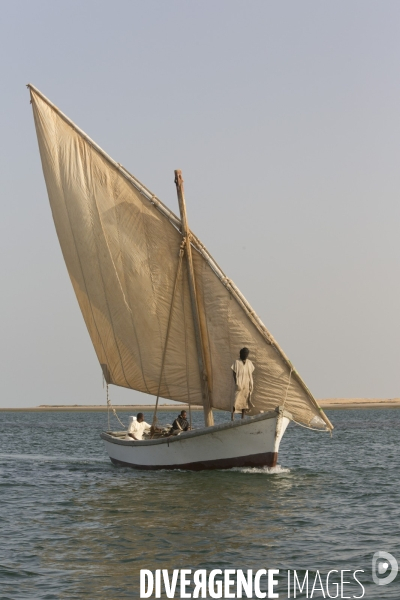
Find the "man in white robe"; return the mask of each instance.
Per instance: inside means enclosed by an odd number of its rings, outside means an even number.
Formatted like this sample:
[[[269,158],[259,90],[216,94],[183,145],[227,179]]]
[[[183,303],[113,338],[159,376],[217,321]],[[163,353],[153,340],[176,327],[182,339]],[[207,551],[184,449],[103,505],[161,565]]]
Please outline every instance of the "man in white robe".
[[[129,420],[128,430],[125,439],[139,441],[143,439],[143,433],[146,431],[150,431],[151,426],[144,421],[144,417],[143,413],[138,413],[136,417],[130,417]]]
[[[243,347],[240,351],[240,360],[236,360],[231,366],[236,386],[234,403],[232,411],[232,420],[234,420],[235,411],[242,413],[242,419],[244,418],[245,412],[252,407],[251,396],[253,389],[253,378],[252,374],[255,368],[253,364],[249,359],[249,350]]]

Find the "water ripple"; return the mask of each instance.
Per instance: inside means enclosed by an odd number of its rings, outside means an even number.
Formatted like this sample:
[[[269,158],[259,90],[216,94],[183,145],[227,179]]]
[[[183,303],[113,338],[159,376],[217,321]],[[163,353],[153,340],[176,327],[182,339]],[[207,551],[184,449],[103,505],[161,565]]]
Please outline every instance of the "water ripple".
[[[2,413],[3,431],[0,441],[0,532],[0,599],[25,600],[137,598],[139,568],[243,568],[318,569],[324,573],[332,569],[364,569],[365,598],[373,600],[398,599],[397,584],[376,590],[370,576],[372,555],[376,550],[385,549],[400,558],[398,526],[400,519],[400,456],[400,410],[393,410],[335,411],[331,415],[337,427],[332,438],[297,427],[289,427],[282,443],[279,466],[272,469],[242,468],[229,471],[199,472],[168,471],[150,472],[112,467],[98,434],[106,424],[104,413]],[[170,421],[173,415],[165,414],[163,418]]]

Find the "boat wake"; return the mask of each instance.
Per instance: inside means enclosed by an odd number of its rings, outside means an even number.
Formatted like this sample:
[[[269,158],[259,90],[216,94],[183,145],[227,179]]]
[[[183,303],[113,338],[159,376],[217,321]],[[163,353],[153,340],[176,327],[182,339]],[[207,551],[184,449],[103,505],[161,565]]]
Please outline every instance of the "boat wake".
[[[256,474],[273,475],[286,473],[290,473],[290,469],[280,466],[282,465],[277,465],[274,467],[244,467],[232,468],[231,471],[235,471],[243,473]]]
[[[61,463],[87,464],[94,463],[104,463],[108,465],[110,464],[106,457],[100,457],[102,458],[79,456],[75,457],[70,457],[63,455],[59,455],[51,456],[53,455],[30,454],[19,454],[13,453],[5,454],[1,453],[0,456],[0,460],[5,459],[11,459],[17,461],[31,461],[39,463],[41,462],[62,464]]]

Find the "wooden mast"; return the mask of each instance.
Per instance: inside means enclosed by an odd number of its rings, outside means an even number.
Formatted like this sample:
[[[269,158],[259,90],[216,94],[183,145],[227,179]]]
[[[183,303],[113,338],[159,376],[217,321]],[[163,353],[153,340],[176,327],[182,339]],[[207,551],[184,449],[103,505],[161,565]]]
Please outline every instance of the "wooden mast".
[[[214,422],[210,399],[209,379],[207,375],[206,367],[204,342],[201,331],[201,326],[194,273],[190,240],[191,236],[187,221],[186,206],[185,202],[183,180],[181,170],[175,170],[175,182],[177,190],[181,220],[182,234],[185,244],[185,255],[187,259],[188,279],[191,301],[196,341],[199,368],[202,390],[202,399],[203,403],[205,426],[214,426]]]

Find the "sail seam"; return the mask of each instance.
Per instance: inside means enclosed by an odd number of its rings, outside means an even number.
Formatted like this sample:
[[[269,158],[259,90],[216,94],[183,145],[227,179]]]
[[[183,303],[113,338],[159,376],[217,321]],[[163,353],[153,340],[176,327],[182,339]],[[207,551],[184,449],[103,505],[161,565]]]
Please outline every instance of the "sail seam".
[[[74,244],[75,251],[78,261],[86,292],[94,325],[96,329],[99,340],[100,340],[104,355],[108,364],[108,359],[106,350],[104,346],[103,342],[96,320],[93,309],[92,303],[89,295],[88,290],[87,284],[78,250],[76,241],[71,222],[70,215],[64,192],[62,185],[60,187],[62,195],[63,201],[66,211],[71,234]],[[36,123],[36,118],[40,118],[40,114],[36,115],[35,111],[33,109],[34,119]],[[58,146],[57,147],[57,161],[59,164],[59,159]],[[53,209],[50,202],[50,207],[53,214]],[[39,152],[41,153],[40,143],[39,145]],[[32,108],[34,109],[34,105],[32,102]],[[56,123],[55,122],[55,126],[58,130]],[[62,252],[63,252],[62,246],[61,248]],[[54,214],[53,219],[54,221]],[[47,180],[46,183],[47,186]]]
[[[211,401],[213,397],[214,379],[214,373],[213,364],[210,345],[210,340],[209,325],[207,317],[204,309],[204,320],[206,331],[207,336],[206,345],[206,351],[208,356],[208,360],[210,372],[210,380],[209,385],[211,388],[210,392],[211,396]],[[201,294],[200,298],[204,308],[205,302],[203,294]]]
[[[104,282],[103,272],[99,258],[99,251],[96,237],[94,234],[93,212],[89,202],[88,208],[91,219],[91,224],[93,236],[95,240],[96,253],[103,290],[105,301],[109,315],[110,323],[116,347],[118,354],[123,375],[128,387],[132,387],[131,386],[126,375],[123,361],[116,335],[112,316]],[[114,269],[115,274],[120,285],[123,297],[124,297],[123,291],[121,285],[108,244],[101,219],[99,210],[96,199],[96,196],[93,189],[91,189],[91,195],[94,201],[94,206],[96,210],[98,219],[108,251],[110,259]],[[87,164],[86,151],[78,154],[83,162],[84,170],[83,175],[86,188],[89,193],[90,188],[87,176]]]
[[[143,228],[146,233],[145,238],[147,259],[149,267],[150,279],[153,293],[153,297],[156,297],[155,285],[154,282],[153,275],[151,267],[151,262],[149,249],[148,238],[148,231],[146,223],[146,219],[143,216],[143,211],[141,211],[141,217]],[[162,343],[163,338],[161,328],[160,317],[158,312],[156,309],[156,317],[158,326],[159,340],[161,351],[163,346]],[[165,377],[165,382],[166,390],[169,397],[170,395],[168,384]]]
[[[135,322],[133,312],[128,304],[127,300],[126,300],[121,281],[120,282],[122,292],[124,297],[124,301],[127,308],[137,345],[143,382],[148,394],[152,394],[147,383],[146,379],[141,350],[141,346],[140,346]],[[117,227],[118,241],[120,250],[121,250],[120,223],[117,209],[116,200],[116,195],[117,195],[115,187],[117,179],[116,177],[113,187],[114,194],[113,192],[114,209]],[[125,287],[128,288],[127,282],[125,260],[124,261],[125,253],[121,251],[121,261],[123,278],[124,278]],[[112,260],[115,272],[118,279],[119,279],[118,273],[113,260]]]

